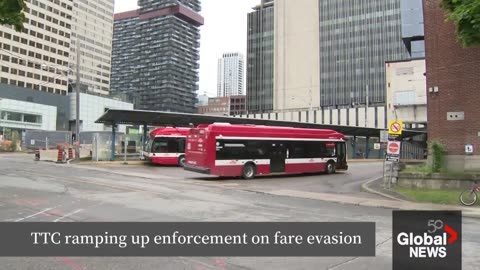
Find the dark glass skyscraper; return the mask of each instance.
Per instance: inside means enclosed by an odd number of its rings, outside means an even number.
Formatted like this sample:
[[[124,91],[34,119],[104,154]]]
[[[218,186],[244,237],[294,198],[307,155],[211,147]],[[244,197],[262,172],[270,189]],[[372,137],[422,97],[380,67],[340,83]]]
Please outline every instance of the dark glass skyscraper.
[[[384,105],[386,96],[385,83],[385,61],[405,60],[410,57],[402,39],[401,8],[401,0],[377,0],[373,1],[333,0],[319,0],[320,54],[320,105],[326,107],[350,107],[366,103],[368,91],[369,106]]]
[[[137,109],[184,112],[195,113],[196,90],[198,90],[199,46],[199,28],[203,23],[203,17],[199,16],[200,6],[200,0],[138,0],[139,10],[117,14],[115,16],[113,45],[111,89],[113,93],[124,93],[134,98]]]
[[[254,7],[255,11],[248,14],[247,49],[247,81],[246,86],[247,106],[247,110],[252,113],[259,113],[273,110],[273,80],[274,58],[274,9],[273,0],[263,0],[261,5]]]
[[[402,38],[407,49],[413,58],[424,58],[425,56],[424,26],[423,5],[422,0],[401,0],[401,12],[402,34]]]

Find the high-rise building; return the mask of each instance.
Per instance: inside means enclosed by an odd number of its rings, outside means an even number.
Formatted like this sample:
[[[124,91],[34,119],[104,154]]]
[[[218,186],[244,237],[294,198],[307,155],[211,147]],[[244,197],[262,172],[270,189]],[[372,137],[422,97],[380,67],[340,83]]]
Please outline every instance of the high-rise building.
[[[424,26],[423,5],[422,0],[401,0],[401,15],[402,39],[406,47],[412,58],[425,58],[425,47]]]
[[[77,43],[80,42],[80,77],[81,85],[90,92],[99,94],[108,95],[110,88],[111,59],[112,47],[113,23],[114,0],[96,0],[94,1],[73,1],[73,8],[72,37],[70,49],[70,68],[76,71]],[[76,79],[75,71],[70,74],[71,81],[75,83]]]
[[[113,0],[79,1],[60,0],[56,1],[32,1],[26,1],[27,6],[25,27],[22,33],[15,32],[11,26],[0,26],[2,34],[2,72],[0,76],[2,82],[53,93],[66,95],[68,91],[69,79],[72,85],[76,83],[76,58],[77,38],[81,44],[80,77],[83,89],[100,94],[108,94],[110,86],[111,52],[111,46],[113,19]]]
[[[239,95],[243,95],[243,78],[244,63],[243,54],[236,52],[231,53],[224,53],[221,58],[218,59],[217,80],[217,97],[226,96]]]
[[[128,94],[135,99],[136,109],[184,112],[195,113],[196,93],[198,89],[199,49],[199,41],[200,37],[199,28],[203,23],[203,18],[200,14],[200,0],[138,0],[139,10],[115,14],[113,46],[111,86],[112,92]]]
[[[385,62],[410,59],[406,44],[409,34],[407,24],[411,18],[406,14],[421,14],[421,9],[405,6],[405,17],[402,21],[401,0],[350,1],[322,0],[306,0],[300,5],[287,0],[277,0],[275,4],[275,76],[274,110],[302,108],[352,108],[365,107],[368,99],[368,106],[385,106]],[[416,41],[416,35],[412,33],[410,41]],[[411,23],[411,29],[422,26]],[[416,47],[422,45],[414,42],[415,50],[421,51]],[[402,22],[405,26],[402,34]]]
[[[247,35],[246,85],[247,107],[248,112],[255,113],[261,113],[273,110],[273,85],[274,53],[274,5],[273,0],[262,0],[261,4],[255,7],[253,12],[248,14],[247,22],[248,26]]]
[[[69,54],[70,48],[72,25],[72,1],[32,1],[26,1],[27,7],[25,13],[26,17],[23,32],[17,32],[10,26],[4,25],[0,25],[0,56],[1,60],[0,81],[1,83],[14,85],[18,86],[56,94],[67,95]]]
[[[386,96],[385,85],[385,62],[408,59],[409,55],[402,41],[401,0],[353,1],[324,0],[319,2],[320,37],[320,105],[330,107],[349,107],[367,104],[367,99],[370,106],[384,105]]]

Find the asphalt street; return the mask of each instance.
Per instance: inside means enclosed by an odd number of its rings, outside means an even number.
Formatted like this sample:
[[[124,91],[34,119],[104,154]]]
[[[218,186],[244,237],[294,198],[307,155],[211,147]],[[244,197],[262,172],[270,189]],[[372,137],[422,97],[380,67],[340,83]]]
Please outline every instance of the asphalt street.
[[[279,177],[262,177],[249,181],[234,179],[221,179],[188,172],[176,167],[122,166],[95,167],[67,165],[33,161],[33,156],[15,155],[0,155],[0,217],[1,221],[20,222],[47,221],[52,222],[91,221],[244,221],[375,221],[377,247],[375,257],[330,257],[308,258],[289,257],[275,258],[215,257],[119,258],[0,258],[0,269],[65,269],[69,270],[94,269],[302,269],[392,269],[391,210],[340,204],[307,199],[266,194],[262,190],[288,189],[313,192],[347,194],[353,196],[375,196],[360,192],[360,184],[381,174],[381,163],[352,163],[348,172],[331,175],[314,175]],[[480,220],[463,218],[463,269],[480,269],[478,254],[480,247]]]

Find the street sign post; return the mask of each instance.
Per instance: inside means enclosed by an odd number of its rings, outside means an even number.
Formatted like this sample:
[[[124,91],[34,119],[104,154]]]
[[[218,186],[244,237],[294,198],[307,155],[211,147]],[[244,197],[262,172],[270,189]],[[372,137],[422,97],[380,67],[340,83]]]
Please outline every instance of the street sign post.
[[[394,176],[393,171],[394,173],[394,165],[400,161],[401,143],[402,142],[396,141],[389,141],[386,148],[386,153],[384,163],[384,183],[385,187],[390,188],[393,181]],[[385,162],[389,162],[388,164],[389,166],[388,175],[386,178],[385,164],[386,166]]]
[[[387,150],[386,161],[399,162],[400,158],[401,142],[393,141],[389,141],[387,146]]]
[[[388,142],[389,133],[390,132],[386,130],[382,130],[381,132],[380,130],[380,142],[384,143]]]

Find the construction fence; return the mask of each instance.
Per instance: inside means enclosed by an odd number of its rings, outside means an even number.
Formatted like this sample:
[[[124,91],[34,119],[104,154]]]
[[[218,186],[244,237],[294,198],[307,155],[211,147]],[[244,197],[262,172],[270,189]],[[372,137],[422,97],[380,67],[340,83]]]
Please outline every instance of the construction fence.
[[[48,160],[57,161],[57,149],[66,149],[75,148],[72,136],[72,132],[68,131],[55,131],[33,130],[27,130],[22,139],[22,149],[33,151],[40,150],[40,160]],[[80,158],[95,161],[110,161],[112,157],[112,133],[109,131],[103,131],[99,132],[81,132],[79,137],[80,147]],[[140,134],[125,134],[120,132],[115,135],[114,160],[139,160],[141,152],[143,149],[143,136]]]
[[[143,139],[141,134],[131,134],[117,133],[115,137],[115,144],[113,156],[115,160],[139,160],[141,152],[143,149]],[[112,133],[103,133],[97,132],[99,133],[93,133],[91,139],[91,145],[82,145],[82,147],[91,147],[91,153],[92,161],[108,161],[112,159]]]
[[[72,132],[68,131],[55,131],[33,130],[28,130],[23,134],[22,143],[22,149],[29,150],[50,150],[57,149],[64,146],[72,144]]]

